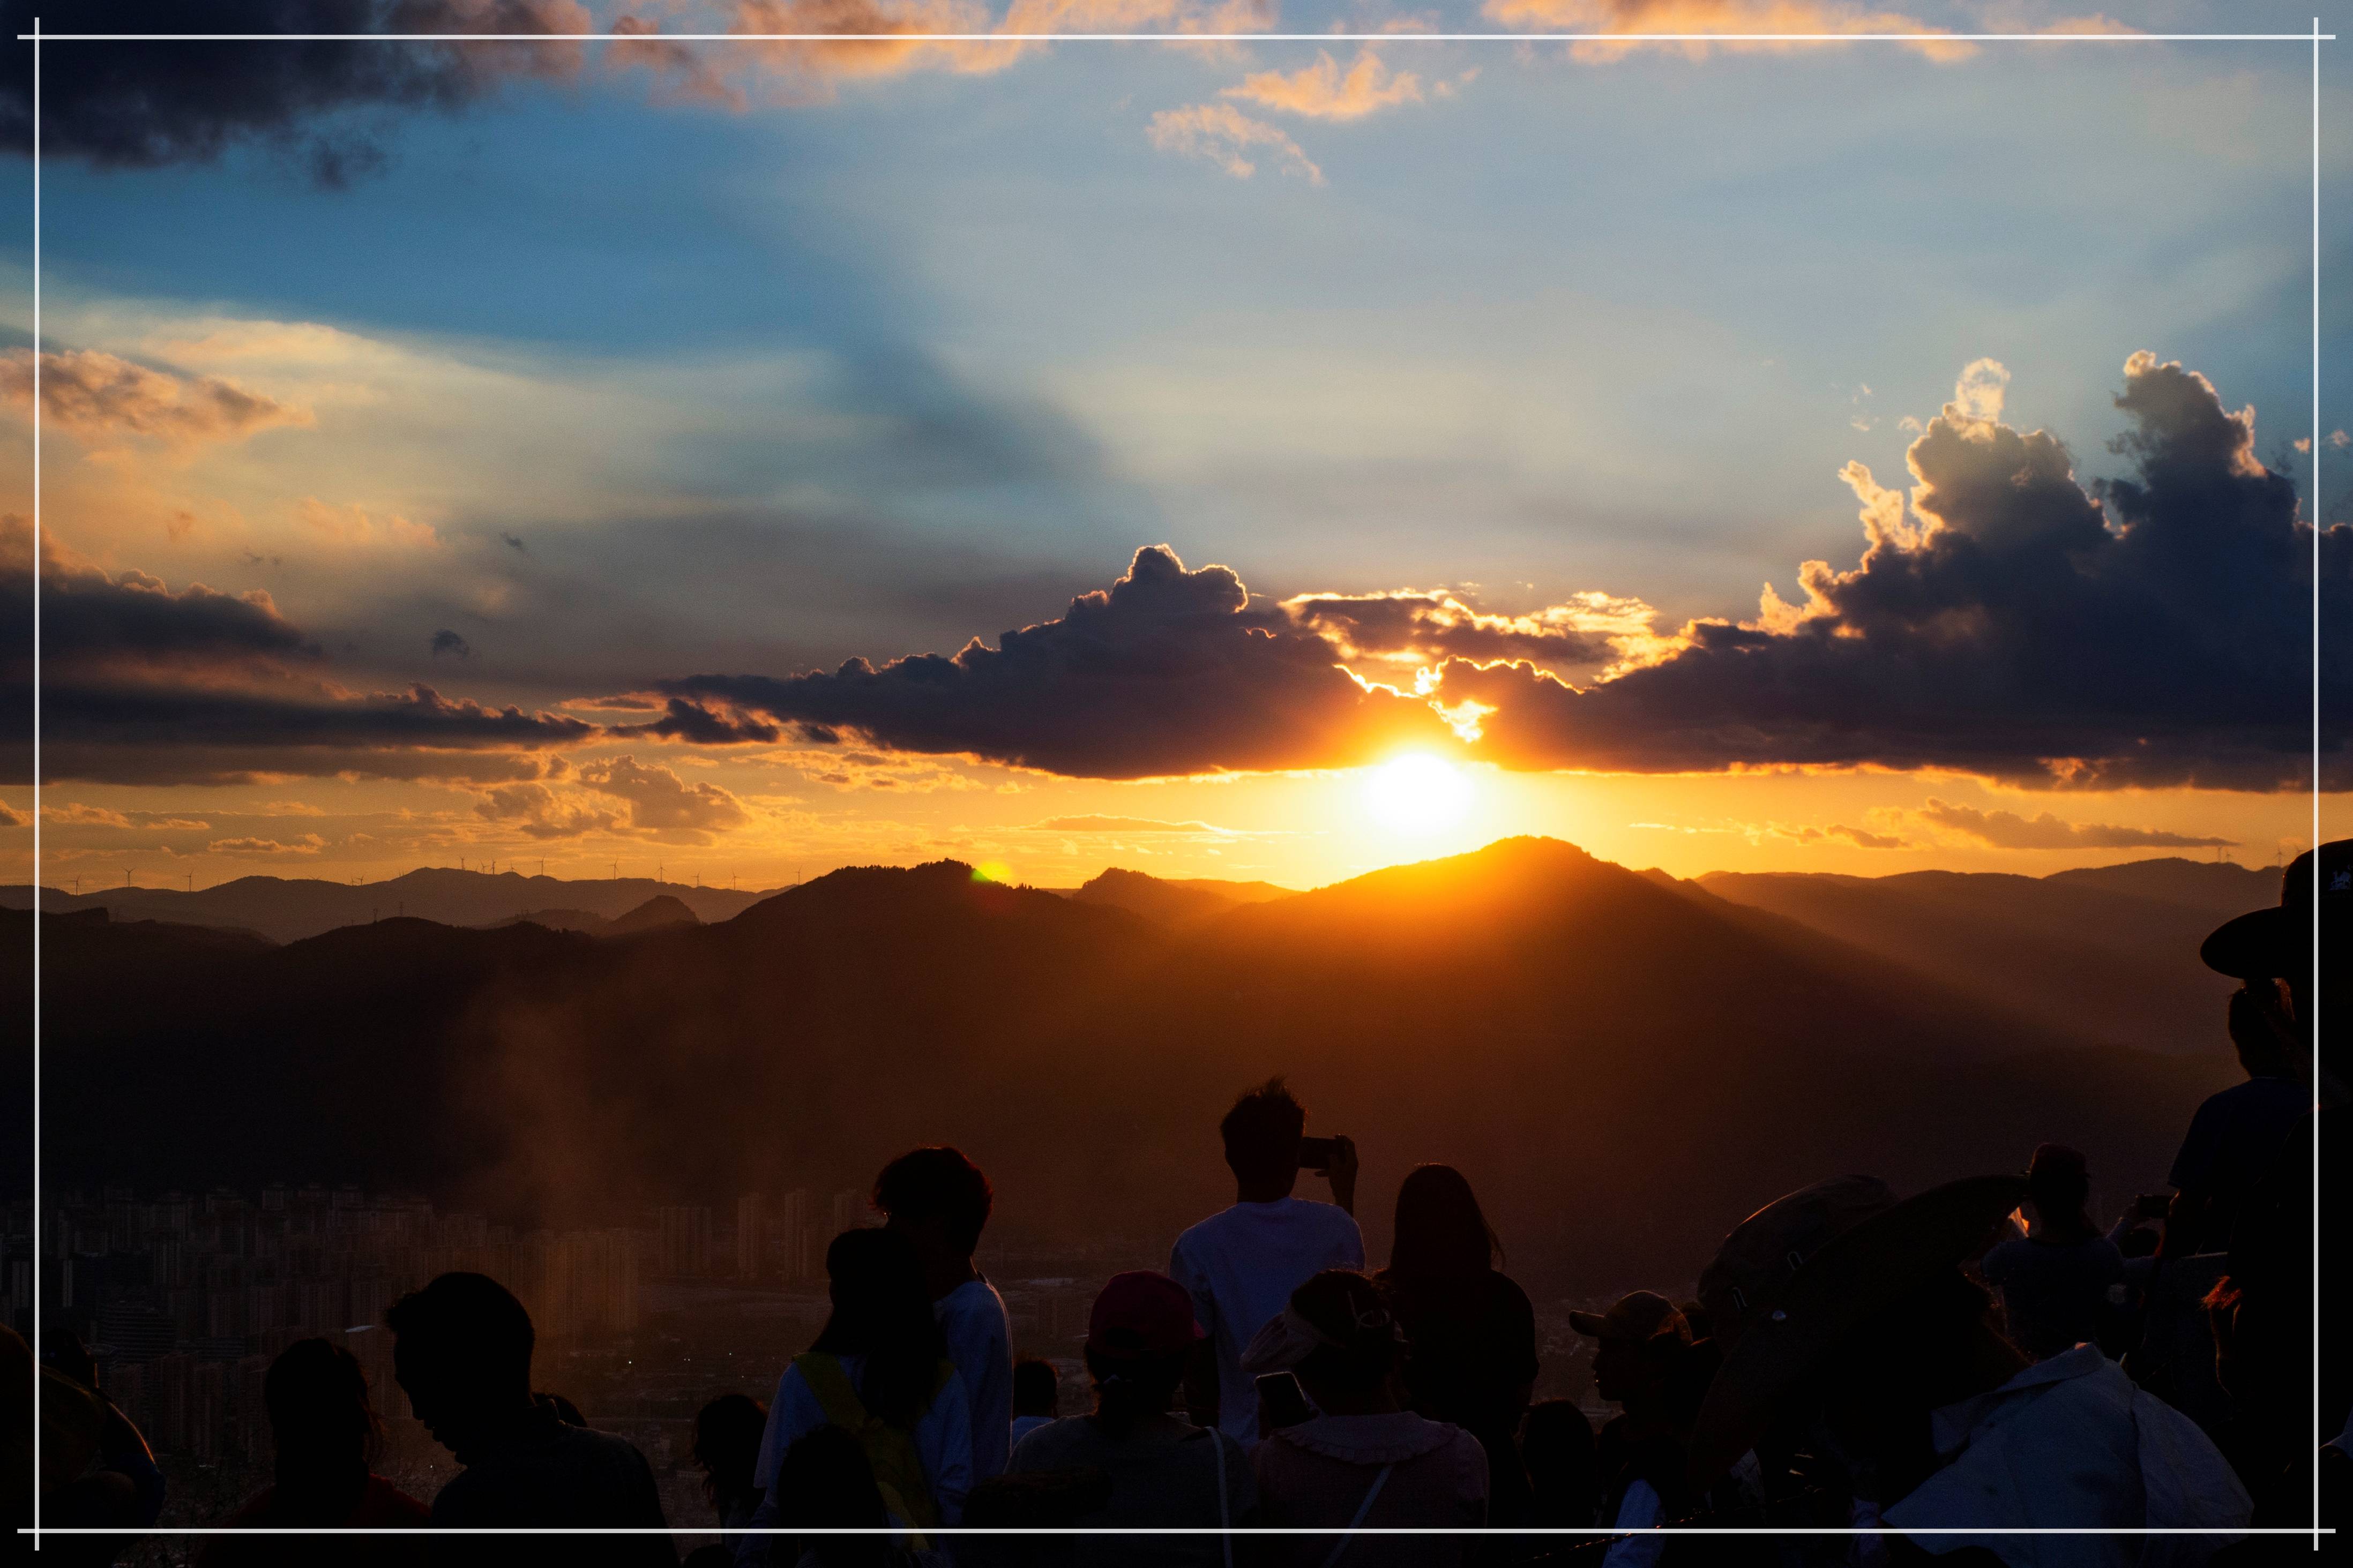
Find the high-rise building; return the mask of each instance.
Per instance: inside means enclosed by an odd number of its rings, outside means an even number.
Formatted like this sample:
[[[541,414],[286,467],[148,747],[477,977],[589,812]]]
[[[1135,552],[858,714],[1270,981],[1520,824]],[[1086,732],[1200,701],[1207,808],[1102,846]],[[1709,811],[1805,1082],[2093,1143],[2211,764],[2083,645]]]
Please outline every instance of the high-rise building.
[[[831,1201],[832,1234],[837,1235],[843,1231],[867,1225],[870,1221],[866,1194],[855,1190],[843,1190],[835,1194]]]
[[[712,1236],[712,1215],[708,1206],[673,1205],[657,1209],[658,1248],[657,1271],[664,1276],[696,1276],[708,1272]]]
[[[736,1276],[739,1279],[747,1282],[757,1280],[766,1271],[764,1255],[767,1235],[768,1202],[763,1194],[747,1194],[739,1197],[736,1206],[735,1231]]]
[[[811,1197],[807,1189],[795,1189],[783,1196],[770,1231],[776,1249],[777,1272],[788,1282],[808,1279],[813,1271],[810,1261]]]

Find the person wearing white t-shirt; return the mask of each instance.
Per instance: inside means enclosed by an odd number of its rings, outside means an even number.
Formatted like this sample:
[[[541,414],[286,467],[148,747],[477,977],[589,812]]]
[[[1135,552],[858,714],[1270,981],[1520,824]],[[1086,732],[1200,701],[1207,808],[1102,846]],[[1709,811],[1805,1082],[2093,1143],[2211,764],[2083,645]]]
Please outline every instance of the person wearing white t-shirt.
[[[1365,1251],[1352,1209],[1358,1160],[1350,1139],[1329,1139],[1328,1163],[1317,1164],[1331,1184],[1335,1203],[1314,1202],[1292,1195],[1301,1167],[1305,1110],[1277,1077],[1240,1096],[1220,1124],[1226,1160],[1238,1184],[1236,1204],[1184,1231],[1173,1247],[1168,1274],[1187,1289],[1205,1334],[1185,1380],[1187,1412],[1198,1426],[1214,1426],[1240,1442],[1255,1443],[1260,1434],[1255,1381],[1240,1368],[1240,1354],[1259,1330],[1282,1311],[1294,1289],[1324,1269],[1362,1269]]]
[[[968,1394],[972,1427],[971,1448],[975,1481],[990,1479],[1004,1471],[1011,1441],[1013,1365],[1008,1317],[1001,1297],[974,1265],[973,1255],[993,1205],[993,1192],[984,1173],[955,1148],[928,1145],[894,1159],[877,1176],[872,1194],[873,1205],[887,1216],[887,1227],[910,1238],[923,1265],[946,1350]]]

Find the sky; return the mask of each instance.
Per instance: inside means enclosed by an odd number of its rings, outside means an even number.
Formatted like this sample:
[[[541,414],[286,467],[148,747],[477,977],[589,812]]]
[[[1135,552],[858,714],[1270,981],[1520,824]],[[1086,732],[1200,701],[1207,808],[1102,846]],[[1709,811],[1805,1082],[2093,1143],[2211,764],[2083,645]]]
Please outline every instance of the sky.
[[[33,177],[26,52],[0,90],[0,415],[10,728],[30,730],[33,583],[40,582],[44,881],[200,887],[249,873],[354,879],[458,863],[774,886],[839,865],[961,858],[1038,885],[1071,886],[1108,866],[1305,886],[1527,832],[1666,870],[2048,870],[2172,853],[2269,865],[2309,841],[2314,521],[2326,620],[2353,602],[2353,405],[2336,373],[2347,325],[2324,316],[2319,444],[2312,445],[2311,47],[2256,43],[1687,45],[1424,41],[1429,31],[2306,31],[2311,5],[1867,5],[1810,0],[1500,0],[1435,8],[1178,0],[767,0],[624,5],[532,0],[235,0],[216,26],[626,33],[598,45],[46,45],[41,159],[42,547],[32,544]],[[663,32],[870,30],[1379,33],[1377,42],[661,44]],[[2342,43],[2324,57],[2321,267],[2346,275],[2348,100]],[[31,875],[32,760],[19,743],[0,786],[0,880]],[[2321,700],[2338,713],[2353,665],[2323,639]],[[2348,783],[2332,727],[2322,784]]]

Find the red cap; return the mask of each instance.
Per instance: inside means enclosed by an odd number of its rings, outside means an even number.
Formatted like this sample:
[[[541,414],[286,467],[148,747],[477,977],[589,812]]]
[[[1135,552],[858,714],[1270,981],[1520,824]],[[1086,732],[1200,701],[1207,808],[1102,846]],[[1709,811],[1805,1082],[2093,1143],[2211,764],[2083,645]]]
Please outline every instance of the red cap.
[[[1166,1275],[1149,1270],[1124,1272],[1110,1279],[1093,1304],[1085,1348],[1099,1355],[1118,1358],[1168,1355],[1187,1350],[1204,1335],[1195,1321],[1191,1299],[1184,1288]]]

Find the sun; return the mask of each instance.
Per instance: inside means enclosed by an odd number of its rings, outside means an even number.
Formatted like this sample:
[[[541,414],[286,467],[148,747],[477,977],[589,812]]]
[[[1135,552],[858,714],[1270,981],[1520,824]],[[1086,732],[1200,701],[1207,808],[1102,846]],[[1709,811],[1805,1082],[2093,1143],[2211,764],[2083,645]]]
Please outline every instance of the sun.
[[[1366,810],[1374,821],[1395,833],[1423,835],[1440,833],[1461,823],[1471,804],[1472,784],[1461,769],[1438,756],[1419,752],[1403,754],[1370,769],[1364,777],[1363,795]]]

